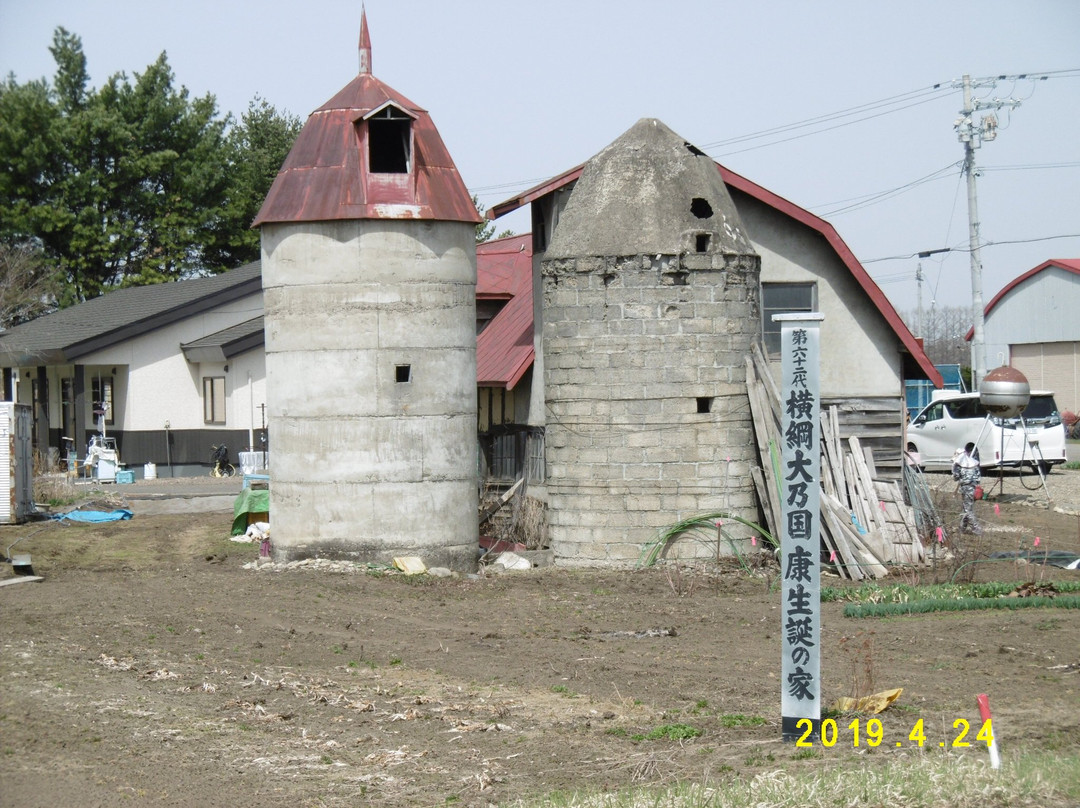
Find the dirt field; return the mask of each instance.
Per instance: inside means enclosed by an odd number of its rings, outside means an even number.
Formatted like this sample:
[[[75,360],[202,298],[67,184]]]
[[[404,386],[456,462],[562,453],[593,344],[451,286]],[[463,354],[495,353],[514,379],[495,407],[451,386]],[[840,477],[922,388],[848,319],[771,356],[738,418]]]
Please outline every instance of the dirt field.
[[[948,753],[987,756],[973,737],[980,723],[974,696],[989,693],[998,742],[1006,758],[1031,749],[1080,752],[1080,612],[1062,610],[985,611],[865,620],[843,618],[841,603],[823,604],[823,670],[827,701],[852,693],[852,676],[871,673],[875,690],[903,687],[899,702],[881,715],[885,738],[878,749],[856,748],[845,716],[836,747],[799,750],[779,740],[780,615],[776,565],[762,558],[754,575],[729,566],[614,572],[547,570],[451,579],[383,573],[245,570],[258,548],[227,541],[231,512],[141,513],[131,520],[101,525],[37,524],[0,528],[4,549],[18,537],[44,582],[0,587],[0,804],[7,806],[177,805],[182,806],[378,806],[491,805],[562,790],[743,778],[767,770],[863,765],[907,756],[944,754],[959,733],[953,722],[970,721],[972,748]],[[1044,548],[1080,551],[1080,471],[1053,472],[1056,512],[1008,478],[999,504],[979,503],[987,531],[970,555],[1029,546],[1037,534]],[[1078,580],[1080,573],[1007,562],[974,566],[979,580]],[[906,572],[896,580],[947,580],[957,565],[943,560],[937,568]],[[945,510],[956,506],[943,476],[934,478]],[[921,718],[927,742],[919,751],[908,737]]]

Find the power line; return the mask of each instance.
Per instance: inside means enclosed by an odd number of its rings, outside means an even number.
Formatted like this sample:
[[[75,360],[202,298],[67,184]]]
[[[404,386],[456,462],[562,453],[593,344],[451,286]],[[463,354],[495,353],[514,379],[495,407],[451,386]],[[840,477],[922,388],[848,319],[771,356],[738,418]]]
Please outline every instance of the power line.
[[[861,209],[901,194],[929,182],[944,178],[950,172],[960,166],[961,162],[954,162],[918,179],[894,188],[849,199],[816,206],[811,209],[816,211],[823,209],[818,215],[826,217]],[[833,209],[833,205],[839,205]]]
[[[867,111],[906,101],[926,95],[937,96],[952,89],[937,85],[918,89],[887,98],[862,104],[842,110],[779,126],[709,143],[702,144],[701,148],[705,149],[722,148],[807,127],[860,114]]]
[[[1053,240],[1073,238],[1080,238],[1080,232],[1070,234],[1061,234],[1021,239],[1017,239],[983,242],[980,246],[984,248],[1007,245],[1039,242]],[[909,253],[870,259],[860,259],[861,265],[897,260],[909,260],[919,255],[922,250]],[[946,249],[950,252],[965,253],[971,251],[971,246],[957,246]]]
[[[956,87],[953,79],[884,98],[798,121],[702,144],[700,148],[707,152],[758,140],[769,140],[746,148],[723,152],[712,156],[716,159],[788,142],[852,125],[934,101],[951,93]],[[991,76],[972,79],[973,84],[989,86],[998,81],[1040,81],[1063,78],[1080,78],[1080,68]],[[551,178],[546,176],[470,188],[470,192],[479,195],[507,189],[526,189]],[[816,127],[809,131],[773,140],[776,136]],[[1046,168],[1076,166],[1070,162],[1057,165],[1047,163]],[[884,194],[899,192],[914,185],[900,187]],[[842,121],[831,126],[821,126],[834,121]],[[1014,170],[1003,168],[979,170]],[[914,182],[929,181],[929,177]],[[844,209],[828,215],[848,210]]]
[[[987,166],[982,166],[978,169],[982,172],[995,171],[1047,170],[1054,169],[1073,168],[1080,167],[1080,162],[1062,162],[1060,163],[1050,163],[1019,165]]]
[[[723,152],[717,155],[709,155],[717,158],[730,156],[784,143],[823,133],[894,113],[908,108],[927,103],[936,99],[936,97],[919,101],[899,107],[834,125],[820,128],[801,134],[779,139],[737,150]]]

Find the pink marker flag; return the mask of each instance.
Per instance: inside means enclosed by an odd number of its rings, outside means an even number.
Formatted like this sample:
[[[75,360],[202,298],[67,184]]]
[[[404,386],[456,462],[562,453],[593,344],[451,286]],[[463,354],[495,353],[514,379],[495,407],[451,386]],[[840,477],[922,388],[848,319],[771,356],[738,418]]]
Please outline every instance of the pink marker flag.
[[[751,538],[751,542],[752,546],[756,546],[757,542],[756,541],[756,537],[752,536]]]
[[[996,502],[994,505],[994,512],[996,516],[1000,516],[1000,505]]]
[[[936,527],[936,535],[939,543],[943,543],[944,539],[944,535],[942,527]]]
[[[887,511],[886,510],[886,506],[884,502],[885,501],[879,501],[880,507],[883,512]]]
[[[1033,543],[1036,547],[1040,545],[1040,538],[1036,536]]]
[[[834,549],[830,554],[830,562],[835,562],[836,558],[836,553]]]

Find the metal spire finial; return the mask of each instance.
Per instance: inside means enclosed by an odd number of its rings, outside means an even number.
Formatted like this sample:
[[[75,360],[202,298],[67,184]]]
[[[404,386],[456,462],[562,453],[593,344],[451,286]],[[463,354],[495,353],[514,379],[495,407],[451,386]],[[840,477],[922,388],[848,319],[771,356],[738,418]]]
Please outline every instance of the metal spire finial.
[[[362,17],[359,42],[359,72],[362,74],[370,74],[372,66],[372,58],[371,45],[366,16],[366,8],[362,5]]]

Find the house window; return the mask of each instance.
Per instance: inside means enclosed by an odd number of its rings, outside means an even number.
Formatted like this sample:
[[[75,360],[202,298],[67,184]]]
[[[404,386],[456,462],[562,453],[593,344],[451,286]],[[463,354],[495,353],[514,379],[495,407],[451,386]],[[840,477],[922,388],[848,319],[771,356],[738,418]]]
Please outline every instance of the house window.
[[[204,422],[210,424],[225,424],[226,420],[225,400],[226,402],[225,377],[203,377]]]
[[[92,382],[92,397],[95,425],[99,424],[102,416],[104,416],[104,423],[109,426],[114,425],[113,386],[113,377],[93,377]]]
[[[411,118],[392,106],[388,106],[367,119],[368,123],[369,170],[373,173],[408,173],[411,154]]]
[[[506,300],[481,299],[476,300],[476,334],[479,335],[495,317],[506,304]]]
[[[778,354],[780,350],[781,324],[772,320],[773,314],[792,313],[803,313],[815,311],[815,283],[762,283],[761,305],[762,319],[762,335],[766,352],[770,354]]]

